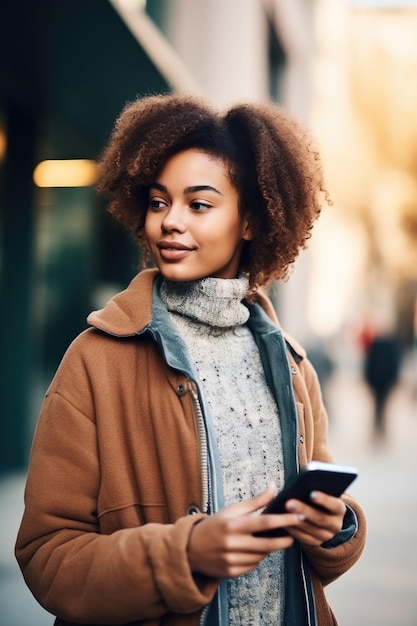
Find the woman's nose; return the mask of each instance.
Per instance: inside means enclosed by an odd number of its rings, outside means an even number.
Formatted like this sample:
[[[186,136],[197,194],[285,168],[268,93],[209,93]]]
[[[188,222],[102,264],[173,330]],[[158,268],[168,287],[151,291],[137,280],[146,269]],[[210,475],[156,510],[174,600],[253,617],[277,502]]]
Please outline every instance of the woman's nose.
[[[184,232],[186,227],[185,218],[184,212],[180,206],[172,204],[169,208],[165,214],[161,223],[161,230],[168,232],[175,231]]]

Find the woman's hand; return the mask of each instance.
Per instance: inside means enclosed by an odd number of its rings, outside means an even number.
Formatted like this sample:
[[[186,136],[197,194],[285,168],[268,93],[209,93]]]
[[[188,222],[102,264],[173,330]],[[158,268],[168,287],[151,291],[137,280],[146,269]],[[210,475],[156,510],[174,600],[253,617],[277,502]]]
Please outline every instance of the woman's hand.
[[[288,512],[296,513],[304,516],[305,520],[296,527],[287,528],[292,537],[302,543],[312,546],[318,546],[334,537],[343,528],[343,520],[346,510],[346,506],[341,498],[334,497],[319,491],[314,491],[311,495],[311,501],[315,506],[310,505],[297,500],[290,499],[285,506]]]
[[[289,536],[274,538],[255,537],[253,533],[280,527],[294,529],[300,525],[304,519],[301,513],[289,513],[278,515],[250,515],[269,504],[275,494],[275,487],[272,483],[264,493],[256,497],[228,506],[219,512],[204,519],[193,527],[188,546],[188,555],[190,566],[193,572],[217,578],[236,577],[245,574],[254,568],[271,552],[287,548],[295,541]]]

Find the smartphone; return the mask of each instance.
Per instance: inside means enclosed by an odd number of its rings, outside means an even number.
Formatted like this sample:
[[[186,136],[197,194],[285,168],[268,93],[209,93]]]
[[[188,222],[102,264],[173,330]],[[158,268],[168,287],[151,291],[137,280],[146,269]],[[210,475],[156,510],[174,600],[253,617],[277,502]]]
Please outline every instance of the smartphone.
[[[299,473],[292,476],[286,483],[284,487],[271,502],[262,512],[262,514],[273,514],[286,513],[285,504],[288,499],[296,499],[310,504],[314,506],[310,499],[311,492],[315,490],[320,491],[338,497],[342,495],[350,484],[354,481],[358,474],[357,469],[353,467],[316,461],[312,461],[301,469]],[[279,528],[255,533],[256,536],[269,537],[285,536],[289,532],[284,528]]]

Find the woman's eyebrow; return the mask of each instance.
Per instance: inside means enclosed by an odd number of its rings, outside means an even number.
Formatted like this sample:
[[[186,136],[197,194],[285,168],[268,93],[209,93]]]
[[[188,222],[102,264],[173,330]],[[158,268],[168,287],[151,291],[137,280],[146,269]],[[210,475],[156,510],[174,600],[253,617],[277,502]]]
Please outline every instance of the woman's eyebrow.
[[[152,182],[150,185],[150,189],[156,189],[162,192],[168,193],[166,192],[168,191],[166,187],[166,186],[156,182]]]
[[[184,194],[195,193],[201,191],[211,191],[219,195],[224,195],[220,191],[213,187],[209,185],[196,185],[190,186],[185,188],[183,192]],[[168,194],[168,190],[166,186],[160,183],[156,182],[152,182],[149,189],[155,189]]]
[[[209,185],[197,185],[193,186],[190,186],[184,189],[184,194],[193,193],[201,191],[211,191],[219,195],[223,195],[220,191],[213,187]]]

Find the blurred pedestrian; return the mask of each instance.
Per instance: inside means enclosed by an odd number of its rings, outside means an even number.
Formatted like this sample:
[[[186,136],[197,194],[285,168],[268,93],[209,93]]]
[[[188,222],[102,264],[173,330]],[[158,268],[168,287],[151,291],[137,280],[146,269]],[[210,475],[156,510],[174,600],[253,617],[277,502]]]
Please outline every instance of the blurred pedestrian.
[[[239,625],[334,626],[335,622],[323,587],[357,562],[365,543],[365,521],[360,506],[346,494],[339,498],[315,491],[309,504],[291,499],[283,515],[258,515],[289,476],[312,459],[332,461],[327,438],[327,421],[317,377],[301,346],[283,333],[263,287],[284,276],[306,242],[321,207],[323,185],[319,159],[304,132],[276,105],[238,104],[222,114],[200,99],[170,95],[145,98],[128,106],[119,119],[101,162],[101,191],[109,196],[111,213],[134,232],[143,250],[147,249],[158,269],[142,271],[126,289],[88,319],[91,327],[71,344],[47,393],[34,440],[26,490],[26,506],[15,550],[25,578],[36,598],[57,617],[56,624]],[[274,538],[260,537],[253,533],[286,527],[288,535]]]
[[[401,349],[399,340],[395,334],[389,333],[380,334],[376,333],[370,340],[365,352],[364,361],[364,378],[372,393],[374,400],[374,433],[378,439],[384,438],[386,429],[386,411],[387,401],[391,392],[397,383],[399,376],[401,364]]]

